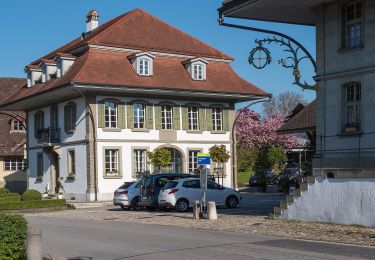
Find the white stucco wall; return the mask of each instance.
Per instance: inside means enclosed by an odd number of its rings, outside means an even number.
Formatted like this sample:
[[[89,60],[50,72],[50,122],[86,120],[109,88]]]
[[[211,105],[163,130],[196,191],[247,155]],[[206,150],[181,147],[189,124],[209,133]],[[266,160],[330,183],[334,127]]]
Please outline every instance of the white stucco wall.
[[[301,197],[297,198],[294,203],[289,206],[282,214],[282,218],[295,220],[310,221],[326,222],[342,224],[356,224],[375,227],[375,179],[322,179],[309,186],[307,191],[302,193]]]

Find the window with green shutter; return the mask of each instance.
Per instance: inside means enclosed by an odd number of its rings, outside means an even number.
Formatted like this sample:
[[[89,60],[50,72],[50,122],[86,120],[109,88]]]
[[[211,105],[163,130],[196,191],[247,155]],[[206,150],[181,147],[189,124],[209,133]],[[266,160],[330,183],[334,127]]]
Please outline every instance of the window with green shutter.
[[[189,130],[188,114],[188,107],[184,106],[180,109],[182,109],[182,130]]]
[[[162,117],[161,106],[159,105],[155,105],[155,126],[157,130],[162,129]]]
[[[77,117],[76,113],[76,104],[72,102],[69,102],[64,108],[64,129],[66,133],[71,133],[75,130]]]
[[[191,130],[198,130],[199,128],[199,108],[196,106],[189,106],[188,109],[188,129]]]
[[[204,107],[200,107],[199,110],[199,128],[201,131],[205,131],[207,130],[206,127],[206,109]]]
[[[173,105],[162,105],[161,108],[161,129],[167,129],[165,130],[172,129],[173,123],[173,114],[174,110],[172,106]]]
[[[125,103],[121,102],[119,103],[118,104],[118,119],[117,117],[118,123],[118,128],[123,129],[125,129]]]
[[[213,107],[211,111],[211,115],[212,129],[214,131],[223,131],[223,109],[219,107]]]
[[[223,130],[227,132],[230,131],[231,127],[231,126],[229,118],[229,114],[230,110],[226,108],[223,111]]]
[[[173,106],[173,115],[172,113],[173,119],[173,129],[175,130],[179,130],[180,128],[180,108],[179,106],[175,106],[174,108]]]
[[[141,129],[145,128],[145,108],[145,104],[141,103],[134,103],[133,106],[133,115],[134,123],[132,126],[132,127],[137,129]]]
[[[105,127],[108,128],[118,128],[118,106],[117,102],[111,101],[105,101],[104,105],[105,105],[104,109],[105,111],[104,115]]]
[[[42,111],[38,111],[34,116],[34,135],[38,140],[41,136],[40,130],[44,128],[44,112]]]
[[[105,119],[104,121],[105,115],[105,107],[104,102],[100,101],[99,103],[98,101],[98,127],[100,128],[104,128],[105,126]]]
[[[154,114],[153,112],[153,108],[152,104],[150,104],[146,106],[146,125],[147,129],[152,129],[154,128],[153,123]]]

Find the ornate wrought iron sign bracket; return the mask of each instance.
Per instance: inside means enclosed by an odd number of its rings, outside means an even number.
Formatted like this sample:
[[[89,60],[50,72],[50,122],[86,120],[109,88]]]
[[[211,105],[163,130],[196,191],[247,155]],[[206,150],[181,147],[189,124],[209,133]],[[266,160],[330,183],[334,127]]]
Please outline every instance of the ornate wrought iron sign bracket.
[[[288,56],[284,59],[278,59],[279,64],[286,68],[293,70],[294,81],[293,84],[298,86],[305,90],[318,90],[319,88],[318,84],[316,83],[312,85],[301,79],[300,64],[301,60],[309,59],[313,66],[316,73],[317,68],[315,60],[303,45],[291,37],[279,32],[252,27],[245,26],[225,23],[221,13],[219,10],[219,16],[218,21],[219,25],[224,26],[246,30],[259,32],[273,35],[274,36],[255,40],[257,46],[249,53],[248,63],[258,69],[263,69],[272,62],[271,53],[264,45],[276,44],[284,48],[284,52],[288,53]]]

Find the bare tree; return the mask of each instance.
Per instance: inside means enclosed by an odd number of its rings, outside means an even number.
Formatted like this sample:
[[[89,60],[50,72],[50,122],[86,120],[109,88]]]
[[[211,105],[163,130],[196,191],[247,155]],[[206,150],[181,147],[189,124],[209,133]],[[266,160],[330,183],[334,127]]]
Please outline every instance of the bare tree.
[[[263,104],[263,112],[265,116],[270,116],[276,113],[286,116],[289,115],[292,110],[300,103],[304,103],[305,101],[302,94],[296,92],[288,91],[286,92],[280,93],[280,94],[272,98],[270,102],[264,103]]]

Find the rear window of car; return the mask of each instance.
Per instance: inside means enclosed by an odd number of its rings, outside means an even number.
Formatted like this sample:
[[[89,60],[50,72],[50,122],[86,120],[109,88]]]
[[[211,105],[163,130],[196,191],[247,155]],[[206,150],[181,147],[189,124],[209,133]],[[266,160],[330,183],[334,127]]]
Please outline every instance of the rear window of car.
[[[130,187],[134,182],[125,182],[124,184],[119,187],[119,189],[126,189]]]
[[[163,189],[167,190],[165,189],[171,189],[176,187],[178,183],[179,182],[173,181],[169,181],[169,183],[168,181],[166,185],[165,185]]]

